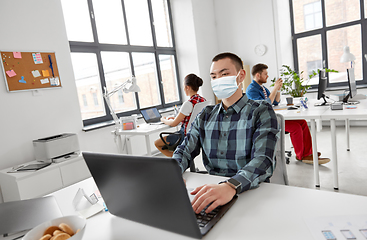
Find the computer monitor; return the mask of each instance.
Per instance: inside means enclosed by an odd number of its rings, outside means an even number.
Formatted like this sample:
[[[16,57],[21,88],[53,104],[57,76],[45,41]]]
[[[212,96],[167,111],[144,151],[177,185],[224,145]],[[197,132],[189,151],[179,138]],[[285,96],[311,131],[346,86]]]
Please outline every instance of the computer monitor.
[[[318,92],[317,100],[320,100],[321,98],[325,101],[321,103],[316,103],[315,106],[322,106],[329,105],[332,103],[328,102],[327,102],[326,98],[329,98],[325,95],[325,91],[327,86],[327,74],[325,70],[326,69],[321,69],[319,73],[319,77]]]
[[[357,94],[356,81],[355,79],[354,68],[349,68],[351,69],[347,69],[348,80],[349,92],[344,98],[343,101],[344,104],[358,104],[359,102],[360,101],[355,101],[349,100],[352,98],[356,96]]]

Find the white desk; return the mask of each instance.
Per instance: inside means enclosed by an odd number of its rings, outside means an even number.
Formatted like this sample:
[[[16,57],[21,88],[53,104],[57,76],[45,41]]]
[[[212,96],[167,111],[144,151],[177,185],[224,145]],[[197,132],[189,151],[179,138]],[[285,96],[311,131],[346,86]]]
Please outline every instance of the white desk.
[[[329,107],[321,116],[321,120],[330,120],[331,133],[332,149],[332,157],[334,180],[334,189],[338,189],[339,186],[338,181],[338,175],[337,152],[337,147],[336,140],[337,142],[336,133],[336,119],[342,120],[346,120],[346,128],[347,142],[349,146],[349,119],[367,119],[367,100],[365,99],[360,101],[360,103],[356,105],[357,109],[348,109],[348,105],[344,105],[342,110],[331,110]]]
[[[321,106],[315,107],[314,105],[315,101],[310,101],[308,108],[309,109],[301,110],[282,110],[287,108],[287,106],[283,105],[274,106],[275,113],[279,113],[283,115],[285,120],[297,120],[301,119],[310,120],[311,126],[312,147],[313,151],[313,157],[314,167],[314,178],[315,186],[320,188],[319,171],[318,158],[317,149],[316,126],[316,119],[321,119],[321,115],[330,107],[326,106]]]
[[[335,190],[339,189],[338,178],[337,156],[336,135],[336,128],[335,119],[346,120],[346,134],[349,139],[349,119],[367,119],[367,99],[362,99],[364,100],[360,100],[360,104],[354,105],[358,108],[354,109],[347,109],[347,106],[343,106],[344,110],[331,110],[329,106],[321,106],[315,107],[314,104],[315,101],[311,100],[309,105],[309,109],[303,111],[299,110],[281,110],[286,106],[282,105],[274,107],[274,110],[278,113],[282,114],[286,120],[301,119],[311,120],[311,129],[313,152],[314,162],[318,162],[317,155],[316,133],[315,120],[317,119],[326,120],[330,120],[331,131],[332,151],[332,155],[331,160],[333,164],[333,170],[334,188]],[[318,164],[314,164],[315,185],[318,187],[320,186],[319,179],[319,175]],[[347,143],[349,140],[347,138]]]
[[[152,155],[151,146],[150,134],[169,130],[171,127],[165,124],[156,125],[144,124],[140,124],[138,128],[137,129],[129,130],[115,130],[110,133],[114,134],[117,137],[118,141],[117,146],[118,144],[119,152],[123,154],[123,148],[121,136],[126,136],[126,140],[128,141],[128,144],[130,144],[130,140],[129,136],[134,136],[138,135],[145,136],[145,140],[147,152],[147,155],[150,156]],[[127,153],[131,155],[131,147],[130,145],[127,149]],[[175,128],[171,128],[173,133]]]
[[[312,217],[367,214],[367,197],[340,193],[330,192],[265,183],[261,183],[259,188],[242,193],[235,204],[204,238],[208,240],[248,239],[265,240],[273,239],[308,240],[313,238],[303,218]],[[128,239],[141,240],[151,239],[170,240],[182,240],[193,239],[187,237],[124,219],[116,217],[107,212],[102,212],[88,219],[83,239],[90,240],[106,239],[111,240]],[[85,189],[87,194],[95,190],[94,179],[90,178],[54,193],[56,199],[64,215],[74,214],[71,201],[80,186]],[[217,183],[224,178],[220,177],[186,172],[184,176],[188,187],[195,187],[207,183]]]

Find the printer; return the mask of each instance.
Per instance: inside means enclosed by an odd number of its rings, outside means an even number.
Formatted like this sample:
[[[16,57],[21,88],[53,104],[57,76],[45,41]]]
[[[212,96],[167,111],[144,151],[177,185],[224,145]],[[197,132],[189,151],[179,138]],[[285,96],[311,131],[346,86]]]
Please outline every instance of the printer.
[[[80,151],[78,139],[77,135],[72,133],[66,133],[39,139],[33,140],[33,144],[35,155],[36,160],[44,162],[61,162],[72,158],[78,156]]]

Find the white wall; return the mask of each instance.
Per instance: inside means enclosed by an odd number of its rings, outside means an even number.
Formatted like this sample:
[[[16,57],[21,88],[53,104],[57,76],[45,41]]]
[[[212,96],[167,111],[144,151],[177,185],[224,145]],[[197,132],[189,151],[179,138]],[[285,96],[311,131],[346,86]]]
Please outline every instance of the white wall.
[[[181,82],[187,74],[194,73],[201,77],[205,83],[203,85],[198,92],[207,99],[212,101],[214,104],[214,95],[211,89],[209,74],[211,59],[218,53],[218,46],[216,36],[216,30],[213,0],[176,0],[171,1],[176,43],[178,61],[179,65],[180,78]],[[186,99],[184,92],[182,92],[182,96]]]
[[[291,32],[290,15],[289,0],[272,0],[273,2],[274,21],[275,25],[276,39],[277,49],[276,54],[277,52],[277,57],[278,69],[280,69],[283,64],[293,67],[293,60],[292,39]]]
[[[214,95],[210,83],[210,71],[211,61],[214,56],[219,53],[219,47],[217,39],[216,16],[213,0],[193,0],[194,18],[194,23],[197,46],[198,60],[200,75],[204,82],[202,89],[202,94],[206,99],[211,101],[214,105],[215,101]]]
[[[281,64],[277,63],[284,60],[278,59],[277,53],[282,50],[278,49],[281,45],[277,44],[276,32],[278,17],[277,13],[274,13],[273,9],[277,9],[277,1],[267,0],[248,1],[234,0],[228,0],[224,1],[218,0],[214,0],[216,16],[219,47],[220,52],[230,51],[241,57],[245,65],[250,65],[250,68],[257,63],[263,63],[268,65],[269,79],[279,76],[278,69]],[[264,44],[268,51],[262,56],[256,55],[254,49],[257,44]],[[280,15],[283,20],[285,15]],[[268,80],[267,86],[271,85]]]
[[[197,55],[197,50],[193,15],[192,2],[191,0],[177,0],[175,1],[171,1],[171,7],[173,19],[173,24],[174,30],[177,55],[179,66],[179,77],[182,85],[185,76],[190,73],[193,73],[200,76],[200,71],[198,66]],[[185,94],[182,87],[182,95],[185,99]]]
[[[41,96],[33,96],[31,91],[8,93],[6,87],[3,72],[0,76],[0,100],[2,116],[1,121],[1,132],[0,169],[35,159],[33,153],[32,140],[66,132],[80,133],[82,126],[80,112],[70,58],[68,44],[63,26],[63,19],[60,2],[56,0],[39,0],[35,1],[8,0],[0,2],[0,29],[1,35],[0,42],[1,50],[8,51],[55,51],[61,81],[63,86],[61,89],[40,90]]]
[[[221,52],[233,52],[241,57],[245,65],[250,65],[250,67],[261,62],[269,65],[269,78],[278,77],[278,71],[282,64],[293,65],[293,55],[291,45],[291,37],[289,15],[289,0],[262,0],[254,1],[232,0],[175,0],[171,2],[174,19],[175,32],[180,74],[182,80],[187,73],[193,72],[203,78],[204,82],[201,92],[207,99],[214,101],[214,96],[210,84],[209,71],[211,63],[211,59],[217,54]],[[267,46],[267,51],[265,55],[261,56],[256,55],[254,51],[255,46],[261,43]],[[266,85],[270,86],[270,80]]]

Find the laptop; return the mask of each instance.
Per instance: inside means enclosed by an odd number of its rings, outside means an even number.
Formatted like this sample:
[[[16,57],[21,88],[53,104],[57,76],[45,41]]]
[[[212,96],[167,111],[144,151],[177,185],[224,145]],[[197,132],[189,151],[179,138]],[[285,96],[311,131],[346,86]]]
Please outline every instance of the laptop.
[[[232,201],[210,213],[210,216],[199,214],[195,214],[192,207],[188,191],[184,183],[179,165],[176,160],[169,158],[148,157],[142,156],[121,155],[83,152],[83,156],[92,175],[111,214],[137,222],[173,232],[195,238],[202,238],[214,225],[234,203],[238,199],[235,197]],[[211,221],[206,223],[208,217],[214,217]]]
[[[157,108],[153,107],[152,108],[141,110],[140,111],[146,123],[151,124],[162,124],[164,123],[160,121],[161,117],[162,117]]]
[[[42,223],[62,216],[61,212],[55,198],[53,196],[44,197],[31,199],[27,200],[23,200],[0,203],[0,234],[5,236],[8,235],[31,229]]]

